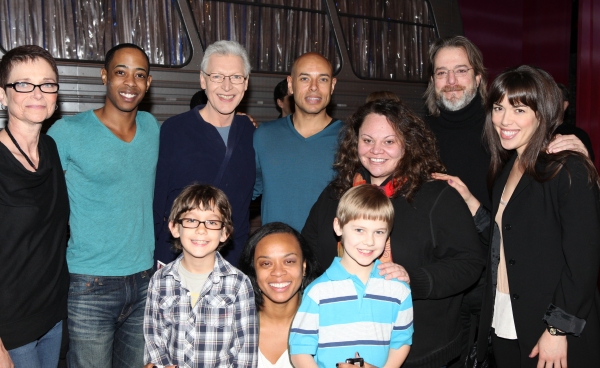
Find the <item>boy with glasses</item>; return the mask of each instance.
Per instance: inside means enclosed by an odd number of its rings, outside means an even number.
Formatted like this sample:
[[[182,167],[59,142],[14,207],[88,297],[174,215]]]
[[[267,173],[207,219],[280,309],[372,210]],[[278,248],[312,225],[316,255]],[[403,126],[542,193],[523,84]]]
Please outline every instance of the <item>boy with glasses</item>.
[[[258,332],[253,290],[248,277],[231,265],[218,253],[233,232],[230,204],[224,192],[212,186],[196,184],[185,188],[175,200],[170,212],[168,227],[174,239],[174,248],[182,252],[176,260],[157,271],[150,282],[144,321],[144,333],[146,342],[145,359],[149,367],[171,367],[175,366],[198,367],[219,367],[223,366],[246,367],[255,367],[257,362]]]

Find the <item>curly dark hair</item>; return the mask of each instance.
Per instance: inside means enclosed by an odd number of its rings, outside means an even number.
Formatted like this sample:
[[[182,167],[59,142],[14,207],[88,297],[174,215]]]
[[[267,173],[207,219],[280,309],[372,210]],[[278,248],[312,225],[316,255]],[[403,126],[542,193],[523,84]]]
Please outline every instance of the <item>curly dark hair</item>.
[[[401,184],[392,197],[403,196],[410,202],[423,183],[431,180],[431,174],[435,172],[446,172],[445,166],[441,163],[435,141],[435,137],[422,120],[409,108],[400,101],[385,99],[370,102],[360,107],[347,121],[341,133],[340,144],[334,164],[337,175],[331,184],[339,199],[347,189],[352,188],[354,176],[362,166],[358,153],[358,137],[360,128],[368,115],[373,114],[384,116],[396,132],[404,147],[404,154],[391,176]]]
[[[305,274],[302,281],[300,293],[315,279],[320,275],[320,266],[315,252],[312,247],[304,238],[300,233],[287,224],[280,222],[273,222],[264,225],[251,234],[242,252],[238,267],[242,272],[248,276],[254,289],[255,303],[259,310],[263,308],[263,297],[261,292],[257,283],[254,261],[255,250],[260,241],[268,235],[284,233],[293,235],[298,241],[302,254],[303,261],[306,262]]]

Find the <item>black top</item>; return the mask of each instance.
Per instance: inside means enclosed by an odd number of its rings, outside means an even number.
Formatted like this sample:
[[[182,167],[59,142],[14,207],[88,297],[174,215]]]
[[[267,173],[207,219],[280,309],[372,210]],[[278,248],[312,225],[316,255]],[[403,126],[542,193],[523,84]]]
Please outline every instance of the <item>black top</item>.
[[[491,203],[486,181],[491,157],[483,140],[483,133],[485,121],[485,113],[480,95],[478,93],[473,100],[465,107],[457,111],[448,111],[441,108],[439,117],[428,116],[424,119],[436,137],[440,157],[450,175],[458,176],[462,180],[477,199],[487,208],[491,209]]]
[[[456,191],[443,182],[433,181],[422,185],[411,203],[400,197],[392,199],[395,212],[393,229],[390,236],[393,262],[404,266],[409,274],[413,301],[415,330],[411,350],[403,367],[439,368],[460,354],[460,307],[463,291],[478,280],[484,265],[484,256],[479,247],[479,241],[471,215],[465,203]],[[333,222],[339,200],[335,198],[332,188],[328,185],[312,208],[302,233],[315,249],[321,264],[330,264],[337,254],[337,240],[333,230]]]
[[[37,172],[30,172],[20,163],[4,145],[0,143],[0,336],[4,345],[8,350],[22,346],[39,338],[67,315],[67,296],[69,285],[69,278],[65,255],[67,240],[67,227],[69,215],[69,206],[65,178],[54,139],[41,134],[38,146],[40,160]]]

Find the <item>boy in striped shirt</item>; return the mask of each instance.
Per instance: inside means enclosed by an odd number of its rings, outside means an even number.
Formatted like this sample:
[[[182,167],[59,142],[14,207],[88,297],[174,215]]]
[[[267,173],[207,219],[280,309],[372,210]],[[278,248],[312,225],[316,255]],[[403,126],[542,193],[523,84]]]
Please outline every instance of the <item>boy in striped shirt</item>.
[[[337,257],[325,273],[307,287],[300,307],[293,321],[289,341],[291,360],[295,368],[322,367],[330,368],[338,364],[342,367],[347,358],[363,357],[365,363],[377,367],[396,368],[401,366],[409,353],[413,330],[413,315],[411,295],[409,285],[396,279],[387,280],[377,272],[378,258],[383,252],[393,224],[394,209],[389,199],[375,186],[361,185],[348,190],[342,197],[338,206],[333,226],[336,233],[340,237],[344,252],[343,257]]]

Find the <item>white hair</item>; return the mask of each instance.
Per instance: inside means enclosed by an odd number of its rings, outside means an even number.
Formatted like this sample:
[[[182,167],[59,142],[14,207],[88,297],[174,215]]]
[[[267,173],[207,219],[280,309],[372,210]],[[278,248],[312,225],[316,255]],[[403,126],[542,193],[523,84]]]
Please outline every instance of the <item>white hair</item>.
[[[242,60],[244,67],[245,76],[249,75],[251,70],[251,66],[247,52],[243,46],[236,41],[226,40],[220,40],[208,46],[204,53],[203,58],[201,62],[201,70],[205,72],[207,67],[209,58],[214,54],[225,56],[231,55],[235,56],[239,56]]]

